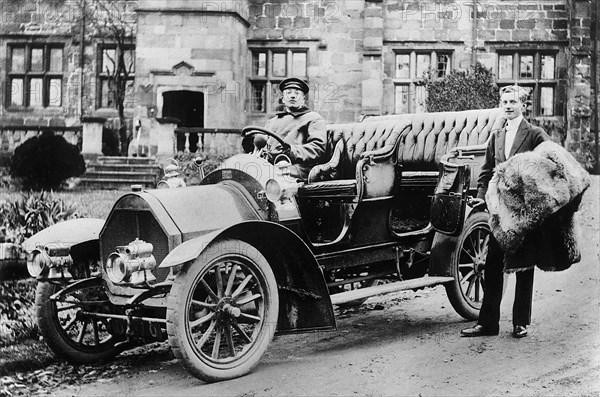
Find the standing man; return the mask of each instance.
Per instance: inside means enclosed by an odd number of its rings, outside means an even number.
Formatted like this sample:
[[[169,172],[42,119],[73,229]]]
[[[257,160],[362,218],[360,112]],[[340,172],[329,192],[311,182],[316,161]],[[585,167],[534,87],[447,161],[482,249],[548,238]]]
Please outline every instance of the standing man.
[[[323,157],[326,150],[327,134],[325,121],[319,114],[309,109],[306,105],[306,95],[309,90],[308,85],[301,79],[293,77],[284,80],[278,85],[282,95],[284,109],[268,121],[265,127],[280,136],[284,141],[290,145],[289,149],[283,150],[277,142],[271,138],[268,142],[268,149],[271,155],[286,154],[293,163],[296,175],[293,176],[306,180],[309,172],[312,167],[324,161]]]
[[[485,160],[478,181],[478,191],[477,198],[472,201],[474,207],[483,205],[489,182],[495,171],[495,167],[515,154],[533,150],[538,145],[544,141],[550,139],[543,129],[533,126],[524,119],[523,114],[528,93],[521,87],[514,85],[501,88],[500,106],[504,111],[506,122],[505,127],[493,134],[488,143]],[[485,271],[485,285],[484,296],[478,322],[474,327],[461,330],[461,336],[472,337],[490,335],[498,335],[499,331],[500,309],[503,287],[504,253],[493,235],[490,235]],[[530,323],[533,290],[534,268],[528,270],[516,272],[516,281],[515,296],[513,306],[513,337],[520,338],[527,336],[527,327]]]

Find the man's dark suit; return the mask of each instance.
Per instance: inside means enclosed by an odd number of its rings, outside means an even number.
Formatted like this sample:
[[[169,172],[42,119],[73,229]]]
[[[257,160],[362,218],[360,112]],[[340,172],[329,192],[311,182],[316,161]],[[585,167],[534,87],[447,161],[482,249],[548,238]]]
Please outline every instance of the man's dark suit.
[[[503,285],[504,253],[494,237],[490,235],[485,271],[485,291],[482,306],[479,317],[478,324],[492,331],[497,331],[499,327],[500,311],[500,305],[502,297]],[[533,281],[534,269],[517,272],[516,277],[515,297],[513,307],[513,325],[520,325],[525,326],[530,324],[533,287]],[[507,160],[505,153],[505,129],[503,128],[494,132],[488,143],[485,160],[478,181],[478,192],[477,197],[484,199],[490,181],[497,165]],[[530,151],[542,142],[550,139],[543,129],[532,125],[523,119],[519,125],[509,154],[509,158],[515,154]]]

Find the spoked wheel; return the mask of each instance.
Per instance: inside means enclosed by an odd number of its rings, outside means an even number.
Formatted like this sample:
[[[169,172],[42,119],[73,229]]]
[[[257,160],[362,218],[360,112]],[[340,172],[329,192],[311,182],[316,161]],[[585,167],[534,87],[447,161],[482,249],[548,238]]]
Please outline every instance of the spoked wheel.
[[[221,381],[241,376],[249,372],[258,362],[266,350],[276,330],[279,301],[275,277],[268,263],[261,253],[252,246],[239,240],[221,240],[208,247],[198,259],[184,267],[177,275],[167,303],[167,329],[170,344],[175,355],[193,375],[207,382]]]
[[[120,351],[114,345],[119,339],[116,335],[124,333],[124,327],[121,321],[94,316],[94,313],[109,313],[111,306],[106,295],[100,278],[94,279],[67,293],[61,294],[55,301],[50,297],[64,288],[67,284],[57,284],[46,282],[38,283],[36,294],[36,314],[40,331],[49,347],[59,356],[71,362],[81,364],[94,363],[111,358]]]
[[[452,273],[455,280],[445,285],[450,302],[458,314],[469,320],[474,320],[478,319],[484,293],[485,271],[485,264],[488,248],[490,233],[488,222],[489,214],[485,212],[478,212],[469,216],[464,225],[451,259]]]

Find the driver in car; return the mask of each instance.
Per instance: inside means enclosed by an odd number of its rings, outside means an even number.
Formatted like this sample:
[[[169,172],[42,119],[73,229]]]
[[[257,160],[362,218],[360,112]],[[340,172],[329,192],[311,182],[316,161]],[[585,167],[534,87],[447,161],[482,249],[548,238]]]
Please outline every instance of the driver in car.
[[[306,105],[306,96],[309,90],[308,85],[301,79],[293,77],[282,81],[279,85],[282,95],[284,110],[278,113],[268,121],[265,127],[281,137],[290,146],[283,148],[275,139],[271,138],[267,141],[267,148],[272,161],[280,154],[285,154],[290,158],[292,165],[291,176],[306,180],[309,172],[313,166],[323,162],[326,149],[327,135],[325,120],[317,113],[309,109]]]

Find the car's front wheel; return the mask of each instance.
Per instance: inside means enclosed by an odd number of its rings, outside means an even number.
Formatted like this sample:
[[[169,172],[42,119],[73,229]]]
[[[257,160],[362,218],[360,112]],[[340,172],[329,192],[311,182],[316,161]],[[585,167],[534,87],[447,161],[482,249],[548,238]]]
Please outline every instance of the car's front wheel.
[[[450,259],[453,281],[445,284],[447,295],[453,307],[458,314],[469,320],[478,320],[480,310],[484,295],[485,265],[490,235],[490,229],[488,224],[489,214],[485,212],[478,212],[472,214],[468,217],[458,238]]]
[[[167,330],[170,344],[175,355],[193,375],[207,382],[212,382],[236,378],[249,372],[259,361],[274,336],[277,324],[279,300],[275,277],[267,261],[261,253],[251,245],[239,240],[220,240],[210,245],[195,261],[185,265],[177,274],[168,299],[167,308]]]
[[[38,282],[36,293],[36,315],[40,332],[48,346],[59,356],[73,363],[82,364],[96,363],[111,358],[120,351],[115,345],[118,340],[122,338],[125,328],[121,321],[101,316],[111,312],[111,305],[105,292],[100,278],[86,280],[64,293],[59,293],[68,284],[64,283]]]

